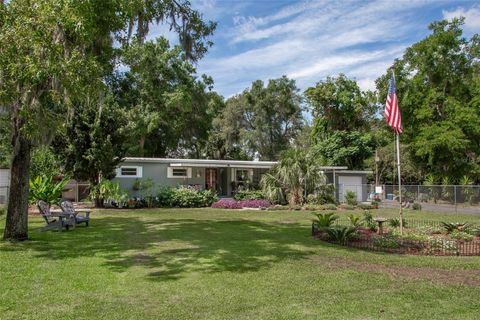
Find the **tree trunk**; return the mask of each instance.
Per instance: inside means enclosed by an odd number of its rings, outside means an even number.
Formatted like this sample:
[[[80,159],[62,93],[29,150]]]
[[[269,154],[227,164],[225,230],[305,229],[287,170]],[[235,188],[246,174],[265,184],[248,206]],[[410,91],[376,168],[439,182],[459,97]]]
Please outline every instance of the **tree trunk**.
[[[28,239],[28,206],[29,184],[29,174],[31,155],[30,156],[31,146],[30,141],[22,135],[17,125],[14,129],[12,141],[13,151],[13,155],[11,169],[11,178],[6,224],[3,236],[4,240],[13,240],[22,241]]]
[[[104,206],[104,199],[99,198],[95,198],[94,200],[95,204],[95,207],[98,208],[103,208]]]
[[[144,153],[145,137],[143,136],[141,136],[139,142],[139,150],[140,148],[139,152],[140,156],[144,157]]]

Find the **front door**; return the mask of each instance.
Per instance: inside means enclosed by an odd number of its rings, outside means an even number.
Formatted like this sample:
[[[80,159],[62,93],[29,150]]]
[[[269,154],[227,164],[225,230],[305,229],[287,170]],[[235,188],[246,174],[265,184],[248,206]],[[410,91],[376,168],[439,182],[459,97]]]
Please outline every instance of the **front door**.
[[[205,179],[206,189],[211,190],[217,191],[217,169],[215,168],[206,168],[205,171]]]

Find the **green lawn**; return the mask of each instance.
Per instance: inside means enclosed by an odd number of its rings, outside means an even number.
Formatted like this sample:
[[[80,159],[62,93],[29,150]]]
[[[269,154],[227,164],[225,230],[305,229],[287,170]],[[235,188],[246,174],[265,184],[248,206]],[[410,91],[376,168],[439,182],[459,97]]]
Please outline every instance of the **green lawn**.
[[[480,319],[480,257],[426,257],[404,256],[358,251],[319,242],[310,237],[310,213],[295,211],[231,211],[207,209],[184,210],[176,209],[156,209],[152,210],[124,211],[112,210],[93,213],[91,227],[79,227],[73,231],[40,233],[33,231],[43,224],[38,217],[31,218],[31,240],[23,243],[0,243],[0,319],[280,319]],[[445,215],[432,218],[475,221],[480,219],[473,216],[455,217]],[[433,216],[427,213],[407,212],[407,216],[429,219]],[[375,215],[390,216],[396,213],[391,210],[373,211]],[[5,226],[1,220],[0,231]]]

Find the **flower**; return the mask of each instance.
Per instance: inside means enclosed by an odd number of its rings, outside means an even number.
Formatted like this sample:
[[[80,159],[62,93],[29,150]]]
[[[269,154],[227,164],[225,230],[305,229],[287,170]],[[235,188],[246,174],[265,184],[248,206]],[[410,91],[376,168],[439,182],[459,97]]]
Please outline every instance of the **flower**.
[[[237,201],[233,199],[222,199],[212,204],[212,208],[230,209],[253,208],[266,208],[271,206],[271,203],[267,200],[243,200]]]

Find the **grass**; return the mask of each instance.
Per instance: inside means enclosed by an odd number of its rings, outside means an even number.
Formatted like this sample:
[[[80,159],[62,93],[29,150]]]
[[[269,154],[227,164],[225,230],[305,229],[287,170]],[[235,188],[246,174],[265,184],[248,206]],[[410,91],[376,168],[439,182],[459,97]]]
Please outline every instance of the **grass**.
[[[309,236],[311,213],[295,211],[236,211],[205,209],[154,209],[133,211],[107,210],[94,212],[90,228],[79,227],[72,231],[39,233],[34,230],[43,224],[38,216],[30,219],[31,240],[21,243],[0,243],[0,319],[279,319],[478,319],[480,307],[480,257],[426,257],[404,256],[358,251],[316,241]],[[422,219],[474,221],[480,219],[473,216],[440,216],[429,213],[408,211],[407,216]],[[371,211],[376,216],[392,217],[396,214],[394,210]],[[350,212],[338,212],[343,216]],[[1,230],[5,221],[0,221]]]

